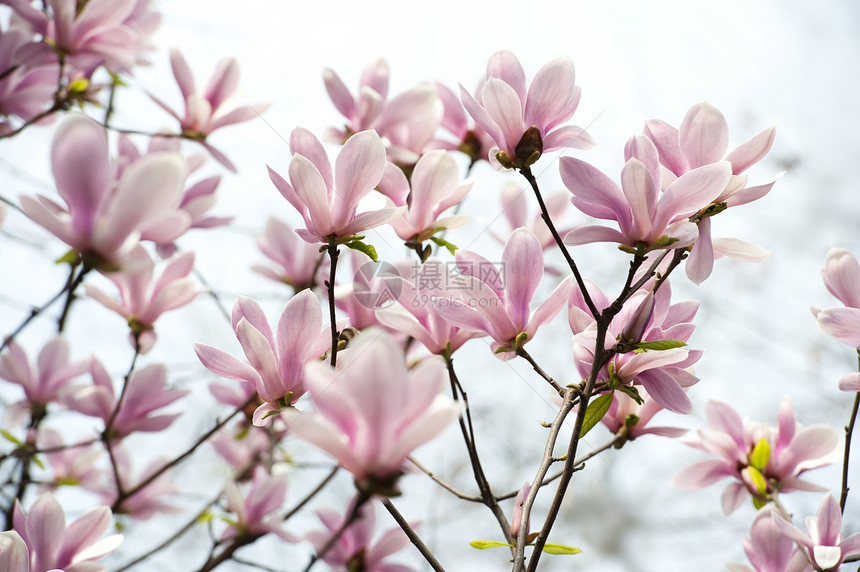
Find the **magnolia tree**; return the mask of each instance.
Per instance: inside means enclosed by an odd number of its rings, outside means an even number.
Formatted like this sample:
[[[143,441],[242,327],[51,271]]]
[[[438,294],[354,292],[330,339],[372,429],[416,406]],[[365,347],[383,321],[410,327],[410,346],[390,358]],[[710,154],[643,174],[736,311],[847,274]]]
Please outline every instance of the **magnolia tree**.
[[[10,146],[23,131],[51,132],[50,163],[56,191],[15,197],[4,188],[0,212],[45,229],[67,252],[57,260],[67,276],[15,324],[3,324],[0,365],[5,404],[0,502],[7,532],[0,533],[0,569],[13,572],[143,570],[162,552],[182,551],[189,570],[208,571],[242,564],[264,570],[407,571],[409,543],[432,570],[461,569],[450,546],[425,542],[418,522],[407,520],[396,507],[408,481],[425,481],[495,524],[495,539],[471,539],[473,548],[506,551],[513,571],[545,569],[554,559],[570,567],[589,546],[569,537],[549,542],[554,526],[576,514],[576,504],[564,500],[588,460],[650,434],[641,447],[686,434],[670,420],[694,409],[687,392],[700,381],[692,367],[707,356],[689,345],[698,303],[672,300],[671,280],[706,284],[721,255],[761,262],[769,252],[743,240],[712,235],[712,219],[768,194],[779,176],[751,183],[746,173],[769,152],[776,131],[770,127],[741,142],[729,138],[726,118],[708,102],[691,106],[678,126],[653,118],[618,148],[618,169],[606,174],[585,161],[595,142],[584,128],[570,124],[582,96],[568,56],[545,63],[530,80],[513,52],[492,54],[482,77],[458,78],[474,88],[427,82],[391,97],[385,60],[368,64],[354,92],[331,69],[323,72],[324,86],[342,119],[320,136],[298,126],[289,135],[289,165],[268,167],[271,188],[301,223],[295,230],[277,217],[259,221],[259,248],[272,262],[252,269],[291,295],[276,318],[248,293],[238,296],[220,326],[239,342],[230,349],[179,335],[184,349],[200,359],[191,380],[147,356],[157,354],[161,316],[210,296],[225,301],[195,273],[195,253],[181,248],[185,233],[216,233],[232,219],[211,214],[220,178],[195,175],[207,157],[233,172],[228,139],[215,148],[209,139],[222,128],[259,117],[267,105],[232,106],[240,72],[236,60],[224,59],[202,89],[181,53],[168,55],[185,108],[175,109],[166,94],[147,94],[174,122],[168,130],[114,123],[114,109],[138,65],[153,57],[149,39],[161,19],[146,0],[3,0],[9,17],[0,34],[0,135]],[[860,535],[841,529],[848,493],[851,434],[860,401],[860,373],[848,373],[831,388],[856,395],[842,444],[837,427],[797,424],[789,396],[773,403],[776,425],[744,419],[731,403],[708,402],[707,425],[683,440],[706,456],[678,469],[672,486],[698,490],[723,480],[722,507],[725,514],[752,504],[749,535],[739,539],[750,562],[728,564],[730,571],[831,571],[860,558]],[[553,399],[554,416],[543,423],[543,438],[530,443],[536,461],[520,490],[505,491],[487,464],[488,445],[476,438],[481,424],[536,425],[537,420],[512,416],[502,388],[471,405],[466,392],[487,380],[458,378],[458,355],[467,343],[502,360],[523,360]],[[502,173],[496,199],[511,225],[500,256],[456,247],[449,231],[468,224],[476,166],[485,161]],[[824,262],[824,284],[844,306],[812,310],[823,332],[849,346],[860,348],[860,265],[849,251],[833,248]],[[67,331],[93,317],[76,309],[86,297],[127,324],[127,337],[107,345]],[[142,469],[146,450],[158,449],[179,417],[208,416],[195,388],[208,385],[219,411],[196,422],[205,428]],[[606,291],[576,263],[578,246],[606,242],[604,257],[627,265],[617,288]],[[389,225],[402,242],[406,259],[379,260],[369,230]],[[842,460],[842,480],[828,490],[806,480],[806,472]],[[434,466],[416,451],[448,431],[448,463]],[[318,450],[324,475],[313,483],[293,469],[307,450]],[[790,493],[801,490],[821,494],[817,515],[797,514]],[[549,195],[534,173],[557,167],[566,190]],[[568,203],[598,223],[565,228],[558,225]],[[543,344],[562,356],[567,368],[555,372],[532,354]],[[97,563],[135,535],[143,535],[137,555]],[[610,440],[586,454],[580,450],[583,437],[602,423]],[[208,529],[208,545],[195,552],[181,540],[195,528]],[[178,498],[215,487],[217,496],[179,508]],[[463,491],[449,478],[459,464],[467,466],[472,482]],[[104,360],[131,355],[125,375],[113,375]],[[569,336],[546,335],[546,326],[564,313]],[[155,537],[144,524],[164,513],[174,513]],[[28,282],[26,269],[5,268],[5,278]],[[222,470],[198,461],[215,450]],[[349,484],[333,495],[322,496],[338,480]],[[77,518],[67,519],[63,502],[74,503]],[[40,324],[51,336],[25,336]],[[287,502],[287,488],[304,490]],[[564,263],[545,263],[544,252]],[[314,509],[319,521],[301,517]]]

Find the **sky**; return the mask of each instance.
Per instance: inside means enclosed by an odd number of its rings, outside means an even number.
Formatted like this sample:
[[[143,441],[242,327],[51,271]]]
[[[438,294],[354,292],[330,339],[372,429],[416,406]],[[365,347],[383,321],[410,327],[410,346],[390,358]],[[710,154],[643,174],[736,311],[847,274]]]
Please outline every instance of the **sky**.
[[[860,123],[860,75],[852,58],[860,51],[860,6],[847,0],[812,4],[796,0],[725,1],[489,2],[440,1],[280,2],[205,0],[159,2],[164,18],[150,67],[141,69],[119,97],[116,124],[131,128],[170,125],[170,119],[140,91],[146,89],[172,104],[181,103],[168,66],[168,46],[182,51],[201,85],[221,57],[236,57],[242,68],[238,103],[271,102],[263,118],[214,135],[210,141],[226,152],[239,168],[239,176],[225,175],[215,213],[237,216],[232,230],[189,239],[184,248],[209,247],[198,255],[199,271],[229,305],[237,294],[260,295],[273,316],[286,300],[262,280],[243,270],[262,259],[252,242],[270,214],[299,222],[267,178],[265,165],[285,173],[290,158],[285,139],[297,124],[318,133],[341,120],[322,87],[322,69],[331,67],[353,91],[365,64],[382,56],[390,64],[392,94],[429,80],[474,88],[492,52],[507,48],[519,56],[529,78],[547,61],[564,54],[574,59],[584,98],[572,122],[587,127],[600,146],[574,154],[616,177],[623,163],[623,143],[651,117],[678,125],[689,106],[707,100],[726,114],[732,147],[772,124],[778,128],[772,153],[749,174],[753,183],[787,171],[767,198],[716,219],[715,234],[752,240],[773,252],[762,265],[719,260],[713,277],[698,288],[679,278],[672,283],[675,298],[702,301],[694,344],[706,351],[696,370],[702,380],[690,394],[697,412],[677,423],[691,429],[703,422],[707,399],[730,401],[744,416],[773,421],[781,396],[791,393],[798,417],[806,424],[847,420],[850,401],[835,389],[836,380],[855,366],[850,351],[819,332],[808,307],[835,305],[821,283],[819,271],[828,249],[837,245],[860,253],[856,126]],[[580,545],[586,552],[574,558],[581,569],[645,571],[670,570],[723,570],[725,560],[744,561],[738,535],[746,532],[753,513],[749,505],[727,519],[719,512],[719,485],[697,493],[669,490],[668,480],[679,465],[701,457],[677,443],[645,437],[592,463],[576,480],[554,541]],[[468,381],[491,473],[503,489],[516,489],[534,473],[535,459],[526,446],[542,440],[535,420],[551,415],[552,403],[527,368],[502,364],[474,348],[459,377]],[[48,260],[62,254],[62,246],[34,247],[44,237],[13,212],[0,233],[0,324],[14,324],[30,305],[50,297],[62,275]],[[423,532],[458,569],[504,570],[505,558],[465,547],[472,534],[494,534],[488,514],[465,510],[412,476],[402,501],[406,516],[428,520]],[[49,127],[30,130],[20,140],[0,142],[0,192],[5,198],[49,189]],[[179,364],[190,377],[196,372],[187,337],[228,348],[232,334],[209,302],[200,302],[163,329],[166,351],[153,357]],[[463,206],[474,222],[451,236],[472,248],[500,252],[484,229],[501,230],[494,194],[506,178],[481,165],[476,171],[475,203]],[[601,250],[589,247],[576,254],[587,274],[611,285],[620,265],[606,262]],[[107,345],[122,331],[113,320],[78,326],[76,334]],[[567,351],[546,343],[533,353],[552,372],[571,367]],[[456,438],[427,451],[427,460],[456,468]],[[554,157],[544,157],[539,182],[548,190],[562,189]],[[819,497],[798,496],[797,514],[812,513]],[[839,483],[836,471],[822,471],[816,481],[835,490]],[[545,559],[546,570],[576,569],[571,561]],[[845,525],[860,528],[860,511],[848,511]],[[106,358],[117,372],[125,366],[126,354]],[[558,319],[549,331],[565,340],[567,326]],[[520,418],[523,424],[500,427],[499,416]],[[677,550],[680,544],[699,547],[695,554]],[[469,486],[462,466],[454,478]],[[198,427],[188,420],[180,430],[193,431]],[[569,223],[585,222],[570,213]],[[35,250],[45,261],[31,261]]]

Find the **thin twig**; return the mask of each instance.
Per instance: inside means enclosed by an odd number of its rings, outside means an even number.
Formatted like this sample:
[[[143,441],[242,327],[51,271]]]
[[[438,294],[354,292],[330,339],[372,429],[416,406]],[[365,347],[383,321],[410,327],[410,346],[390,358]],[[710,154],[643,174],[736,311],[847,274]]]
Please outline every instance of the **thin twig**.
[[[478,496],[469,495],[460,491],[445,481],[436,476],[434,473],[424,466],[412,456],[408,456],[408,460],[412,463],[432,480],[462,500],[482,503],[483,499]],[[498,496],[496,500],[500,500]]]
[[[561,386],[539,366],[534,359],[524,348],[521,347],[516,350],[517,355],[524,358],[532,365],[533,369],[553,387],[561,397],[565,394],[565,389]]]
[[[850,451],[851,441],[855,423],[860,407],[860,392],[855,394],[855,398],[849,423],[845,428],[845,435],[846,433],[843,461],[842,480],[840,502],[840,511],[844,514],[845,504],[846,506],[849,491],[848,480]],[[860,350],[858,350],[858,369],[860,369]]]
[[[383,498],[382,503],[408,537],[412,543],[419,551],[435,572],[444,572],[444,569],[435,557],[432,552],[424,543],[411,527],[404,517],[400,513],[393,504],[389,498]]]
[[[326,283],[328,293],[329,313],[332,343],[330,359],[330,365],[335,368],[338,348],[338,342],[339,334],[336,321],[334,292],[337,262],[339,255],[335,236],[328,237],[328,245],[327,250],[331,261],[329,279]]]

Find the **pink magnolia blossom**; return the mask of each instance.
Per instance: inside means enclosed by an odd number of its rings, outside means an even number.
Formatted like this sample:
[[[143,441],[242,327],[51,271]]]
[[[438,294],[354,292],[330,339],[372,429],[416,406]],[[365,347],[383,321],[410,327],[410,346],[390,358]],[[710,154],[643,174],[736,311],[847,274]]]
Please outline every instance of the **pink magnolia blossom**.
[[[259,536],[271,533],[276,535],[286,542],[297,542],[298,538],[282,529],[279,524],[283,520],[276,512],[283,504],[286,498],[287,484],[286,478],[267,474],[263,467],[257,467],[247,493],[244,497],[235,482],[228,481],[224,490],[228,510],[236,515],[236,521],[229,521],[230,525],[219,538],[222,542],[234,537]]]
[[[233,217],[212,216],[207,213],[216,204],[216,192],[221,180],[220,175],[205,178],[194,183],[187,187],[177,209],[187,214],[191,221],[188,228],[204,229],[225,225],[232,221]],[[118,149],[119,153],[116,162],[119,173],[145,155],[138,149],[127,135],[123,134],[119,136]],[[159,242],[160,225],[156,224],[150,229],[145,229],[140,238],[156,242],[159,255],[165,258],[172,256],[178,249],[173,241]],[[182,144],[176,137],[156,136],[150,139],[146,154],[156,153],[166,151],[180,153]],[[196,154],[187,157],[189,175],[199,169],[206,162],[206,155]]]
[[[568,277],[560,283],[546,299],[532,313],[531,303],[544,272],[543,256],[541,246],[533,233],[525,228],[518,228],[511,236],[505,246],[501,257],[504,274],[504,280],[494,265],[476,253],[460,250],[456,256],[458,268],[464,275],[464,283],[456,297],[436,300],[436,310],[445,320],[466,330],[485,332],[493,338],[491,346],[497,357],[504,360],[513,358],[517,349],[533,339],[538,329],[556,316],[572,293],[572,276]]]
[[[361,232],[384,224],[400,214],[405,208],[385,208],[357,214],[358,202],[379,184],[385,169],[385,148],[378,134],[373,131],[363,131],[352,136],[343,146],[336,160],[334,172],[323,147],[313,134],[302,128],[295,128],[291,135],[290,144],[293,155],[289,168],[290,184],[269,167],[270,179],[283,196],[297,209],[304,219],[306,228],[296,231],[300,237],[310,243],[328,243],[328,237],[346,238]]]
[[[399,278],[397,303],[376,309],[376,316],[379,322],[390,329],[407,334],[425,346],[428,351],[437,355],[451,353],[458,349],[468,340],[485,334],[460,327],[446,319],[439,311],[436,301],[456,298],[458,283],[463,280],[463,276],[450,274],[447,265],[439,258],[430,258],[414,269],[412,277]]]
[[[172,70],[184,100],[185,112],[181,115],[156,96],[149,94],[154,101],[180,122],[181,131],[183,136],[200,142],[218,162],[231,171],[236,172],[236,168],[225,155],[207,142],[208,136],[217,129],[250,120],[262,113],[269,107],[268,103],[239,107],[226,112],[223,108],[224,104],[237,90],[239,78],[239,66],[235,58],[226,58],[219,62],[206,87],[202,93],[198,91],[191,71],[186,61],[178,50],[171,48],[170,55]]]
[[[346,350],[338,356],[337,370],[321,362],[312,362],[305,366],[305,383],[317,411],[313,413],[287,409],[281,413],[292,433],[329,453],[363,485],[381,484],[390,486],[404,469],[406,458],[414,449],[438,436],[458,415],[459,407],[439,393],[447,378],[444,363],[437,358],[427,359],[411,369],[407,369],[403,350],[390,335],[379,329],[369,328],[352,340]]]
[[[812,568],[804,553],[799,550],[789,537],[782,533],[774,520],[780,518],[772,507],[764,507],[757,512],[752,523],[749,538],[742,537],[743,548],[752,567],[736,563],[726,563],[731,572],[812,572]]]
[[[152,415],[156,411],[173,403],[189,392],[185,390],[167,388],[167,370],[163,364],[152,364],[136,371],[129,377],[125,396],[110,428],[109,436],[120,439],[134,432],[157,432],[166,429],[181,414],[168,414]],[[106,423],[111,419],[117,406],[117,399],[110,376],[98,360],[93,359],[90,370],[94,385],[72,386],[64,394],[64,401],[67,407],[85,415],[100,418]]]
[[[252,427],[243,426],[238,427],[238,433],[234,435],[235,431],[224,429],[217,432],[209,441],[214,450],[236,471],[234,479],[240,480],[247,477],[249,469],[268,457],[268,452],[271,446],[271,440],[266,430]]]
[[[409,545],[409,539],[400,527],[395,527],[387,530],[372,543],[372,539],[376,526],[376,515],[373,506],[369,503],[360,508],[360,517],[347,528],[323,558],[326,563],[340,570],[361,570],[365,572],[415,572],[412,568],[395,563],[385,562],[388,557]],[[346,517],[330,509],[322,508],[315,511],[326,529],[307,533],[306,538],[319,551],[342,525]],[[353,504],[351,504],[347,514],[351,514]],[[409,523],[414,529],[418,523]]]
[[[70,362],[68,343],[62,337],[56,337],[47,343],[40,352],[34,368],[32,367],[24,350],[15,342],[10,342],[6,352],[0,355],[0,378],[21,386],[25,393],[25,400],[9,407],[6,413],[16,418],[29,409],[33,415],[43,415],[45,406],[51,402],[59,402],[63,391],[73,379],[87,372],[90,365],[90,360]]]
[[[257,244],[264,254],[278,265],[277,269],[261,265],[252,265],[252,270],[269,279],[287,284],[298,290],[321,285],[328,276],[330,267],[330,260],[324,253],[320,253],[318,246],[300,240],[297,234],[285,223],[271,216],[267,221],[264,233],[257,237]]]
[[[381,325],[375,313],[378,308],[390,306],[396,300],[401,281],[401,269],[402,263],[393,265],[386,262],[373,262],[364,254],[351,249],[349,256],[353,273],[352,283],[343,283],[336,285],[334,293],[336,307],[348,317],[349,326],[358,330]],[[394,335],[397,331],[382,325]]]
[[[728,153],[728,124],[722,113],[706,101],[689,108],[679,130],[660,120],[646,120],[644,133],[655,145],[659,153],[659,161],[662,166],[662,187],[667,188],[678,177],[698,168],[724,161],[730,162],[732,166],[732,176],[721,193],[713,199],[713,203],[734,207],[759,199],[768,193],[781,173],[762,185],[747,187],[747,178],[743,173],[767,154],[775,137],[775,127],[765,129]],[[750,261],[763,261],[770,253],[758,246],[733,238],[711,238],[710,215],[706,214],[699,223],[699,238],[686,262],[685,269],[689,278],[698,284],[705,280],[711,273],[715,257],[723,255]]]
[[[375,130],[385,143],[389,160],[403,166],[412,166],[429,146],[444,112],[444,107],[433,84],[421,84],[387,101],[390,73],[387,63],[381,58],[369,64],[362,74],[357,97],[353,95],[333,70],[329,69],[324,70],[324,80],[327,91],[334,105],[347,121],[342,129],[328,127],[323,138],[328,142],[342,144],[355,134],[365,130]]]
[[[224,351],[198,342],[194,347],[198,357],[206,368],[220,376],[251,384],[265,403],[259,406],[254,414],[254,425],[263,425],[268,423],[269,416],[284,406],[289,406],[305,393],[306,388],[303,382],[305,364],[318,359],[330,348],[331,340],[330,326],[320,327],[322,312],[317,296],[310,290],[305,290],[295,295],[286,305],[278,322],[276,338],[271,329],[261,307],[249,297],[239,297],[233,307],[232,316],[233,329],[248,361],[241,361]]]
[[[436,86],[438,95],[444,107],[444,112],[440,122],[440,127],[449,132],[456,138],[455,142],[438,139],[431,142],[431,147],[452,151],[456,150],[464,153],[469,157],[471,166],[480,160],[487,160],[490,150],[494,146],[494,142],[487,132],[470,120],[460,99],[453,91],[444,85],[437,82]]]
[[[158,14],[149,10],[149,0],[89,0],[81,6],[76,0],[46,0],[46,13],[36,9],[22,0],[5,0],[1,3],[10,5],[24,21],[28,23],[34,33],[40,35],[57,53],[61,53],[67,63],[78,69],[92,70],[102,64],[113,72],[129,72],[134,65],[141,62],[141,52],[151,49],[148,40],[160,21]]]
[[[94,562],[102,558],[117,548],[123,540],[122,535],[116,534],[98,540],[109,528],[111,521],[111,511],[106,505],[87,511],[66,527],[63,508],[51,494],[43,494],[35,502],[27,515],[16,500],[13,515],[14,529],[25,542],[29,551],[29,569],[33,572],[43,572],[58,568],[66,572],[104,572],[107,568]],[[20,545],[16,550],[20,555]]]
[[[615,353],[608,364],[598,373],[598,381],[642,386],[657,404],[673,412],[686,414],[691,411],[692,405],[684,389],[696,383],[699,379],[685,369],[697,362],[703,352],[679,347],[657,351]],[[611,349],[618,341],[630,344],[641,342],[671,341],[687,342],[696,327],[692,322],[699,305],[691,300],[671,305],[671,291],[667,282],[655,295],[643,289],[633,294],[624,304],[620,312],[613,318],[604,341],[605,349]],[[592,368],[597,331],[596,321],[585,303],[578,287],[570,300],[568,318],[574,337],[574,359],[583,378],[589,375]],[[612,302],[593,282],[586,280],[588,291],[598,309],[606,309]]]
[[[837,307],[820,309],[812,308],[822,330],[835,339],[856,348],[860,348],[860,265],[854,255],[845,249],[833,248],[827,254],[822,274],[825,284],[830,292],[844,304],[845,308]],[[853,392],[860,391],[860,373],[854,372],[842,377],[839,382],[839,388],[844,391]]]
[[[404,197],[399,201],[394,201],[397,206],[408,206],[407,210],[402,216],[394,218],[390,222],[401,239],[421,243],[440,231],[460,227],[470,220],[468,216],[455,214],[440,218],[442,213],[463,200],[472,187],[474,180],[470,178],[460,182],[459,169],[453,157],[444,150],[435,150],[424,153],[415,165],[409,181],[400,169],[395,168],[393,175],[383,178],[386,188],[380,183],[380,190],[389,196]],[[390,189],[395,186],[398,190]]]
[[[40,492],[52,491],[62,486],[78,486],[96,493],[100,488],[99,482],[102,472],[97,463],[104,453],[103,449],[96,447],[91,444],[83,447],[72,444],[65,444],[57,431],[49,428],[42,428],[39,434],[39,445],[41,449],[57,449],[53,451],[44,453],[54,474],[53,481],[40,487]]]
[[[153,347],[157,338],[154,328],[156,320],[165,312],[176,309],[188,304],[201,292],[189,276],[194,266],[194,252],[181,254],[168,261],[157,280],[153,281],[155,264],[142,246],[137,246],[123,261],[124,270],[104,274],[119,287],[121,299],[117,301],[102,290],[89,284],[85,285],[87,294],[101,304],[126,319],[131,329],[129,339],[131,345],[141,353],[146,353]]]
[[[571,118],[578,106],[582,90],[575,84],[574,63],[567,57],[561,57],[549,62],[538,71],[527,91],[524,70],[515,55],[508,51],[499,51],[492,55],[487,66],[485,81],[478,97],[473,97],[461,84],[460,93],[463,104],[478,126],[488,133],[496,145],[489,153],[491,164],[506,168],[528,168],[542,153],[570,147],[584,149],[593,146],[594,142],[584,129],[574,126],[559,126]]]
[[[32,42],[32,34],[20,27],[12,27],[6,30],[0,30],[0,88],[0,116],[16,116],[26,121],[31,120],[52,107],[57,90],[58,64],[46,62],[55,58],[47,45]],[[4,120],[0,125],[0,135],[12,131],[12,126]]]
[[[816,571],[825,572],[836,572],[847,557],[860,555],[860,533],[856,533],[844,539],[842,533],[842,515],[839,504],[833,495],[828,493],[822,501],[815,517],[809,516],[806,520],[806,529],[805,533],[779,515],[775,513],[772,518],[776,526],[783,534],[803,548],[806,555]]]
[[[118,261],[138,243],[144,230],[159,229],[158,238],[162,241],[172,240],[182,234],[190,224],[189,214],[176,210],[181,199],[186,170],[185,159],[174,153],[156,153],[145,156],[124,170],[116,181],[110,163],[105,131],[97,122],[83,115],[74,114],[65,119],[56,132],[52,148],[52,168],[58,191],[66,206],[62,206],[50,198],[39,195],[38,200],[21,196],[21,210],[35,222],[48,230],[83,256],[87,263],[98,268],[115,269]]]
[[[838,433],[834,428],[824,425],[814,425],[801,429],[797,427],[790,400],[786,397],[781,402],[778,414],[778,424],[775,428],[763,423],[744,420],[728,404],[710,400],[706,408],[709,429],[698,429],[699,439],[686,443],[719,458],[696,461],[682,468],[671,480],[674,487],[689,490],[701,489],[727,477],[735,479],[722,492],[722,506],[724,513],[729,514],[739,507],[748,494],[765,502],[770,495],[798,490],[817,491],[824,490],[819,486],[799,478],[804,472],[836,462],[838,455]]]
[[[731,176],[731,165],[727,162],[711,164],[692,170],[680,177],[661,192],[661,181],[656,147],[647,138],[639,136],[627,143],[626,161],[621,174],[621,189],[605,175],[589,164],[571,157],[562,157],[560,170],[563,182],[573,195],[571,203],[584,213],[597,218],[617,221],[620,231],[600,226],[586,226],[572,230],[563,238],[566,244],[577,245],[595,242],[615,242],[635,249],[639,243],[644,243],[648,249],[687,247],[696,241],[698,234],[697,226],[687,219],[710,204],[723,191]]]
[[[544,251],[558,245],[539,212],[534,213],[530,219],[528,215],[529,209],[526,192],[522,185],[509,181],[502,188],[500,194],[500,201],[509,231],[503,235],[508,237],[511,232],[521,227],[529,229],[537,238]],[[545,203],[551,219],[558,228],[559,235],[563,236],[572,229],[557,226],[570,207],[569,194],[564,190],[545,196]],[[500,237],[496,232],[490,231],[493,237],[503,243],[505,239]]]

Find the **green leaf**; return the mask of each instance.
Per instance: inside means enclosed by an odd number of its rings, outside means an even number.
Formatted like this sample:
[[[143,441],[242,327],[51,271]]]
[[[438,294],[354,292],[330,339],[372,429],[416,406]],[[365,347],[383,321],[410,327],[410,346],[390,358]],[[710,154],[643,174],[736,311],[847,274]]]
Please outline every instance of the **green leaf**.
[[[37,456],[32,456],[32,461],[41,469],[46,471],[46,467],[43,461]]]
[[[767,503],[767,501],[759,497],[753,496],[752,499],[753,504],[756,510],[758,510],[765,506]]]
[[[61,264],[68,263],[74,265],[78,262],[79,254],[73,248],[55,261],[56,264]]]
[[[375,249],[372,245],[365,243],[358,239],[354,239],[349,242],[345,243],[348,248],[362,252],[372,259],[375,263],[379,260]]]
[[[771,450],[769,444],[766,439],[762,437],[757,443],[749,457],[749,464],[759,471],[763,471],[768,463]]]
[[[639,393],[635,386],[630,386],[620,385],[616,388],[630,397],[639,405],[644,404],[644,400]]]
[[[584,437],[593,427],[597,425],[609,409],[613,400],[614,393],[610,393],[597,396],[588,406],[586,410],[580,435],[580,438]]]
[[[455,245],[447,241],[440,237],[433,236],[429,239],[438,246],[446,248],[450,252],[453,256],[458,247]]]
[[[501,542],[482,540],[476,540],[469,543],[472,547],[482,550],[489,548],[501,546],[512,547],[513,545]]]
[[[658,340],[660,341],[640,342],[634,345],[636,351],[640,353],[648,350],[661,351],[683,347],[688,346],[685,342],[674,340]]]
[[[24,444],[10,432],[4,429],[0,429],[0,435],[8,441],[16,445],[21,446]]]
[[[767,490],[767,483],[763,475],[759,470],[752,466],[748,466],[747,469],[749,475],[751,479],[756,486],[757,489],[760,494],[766,494]]]
[[[579,548],[556,544],[546,543],[543,548],[543,552],[551,554],[568,555],[573,555],[578,554],[583,551]]]

